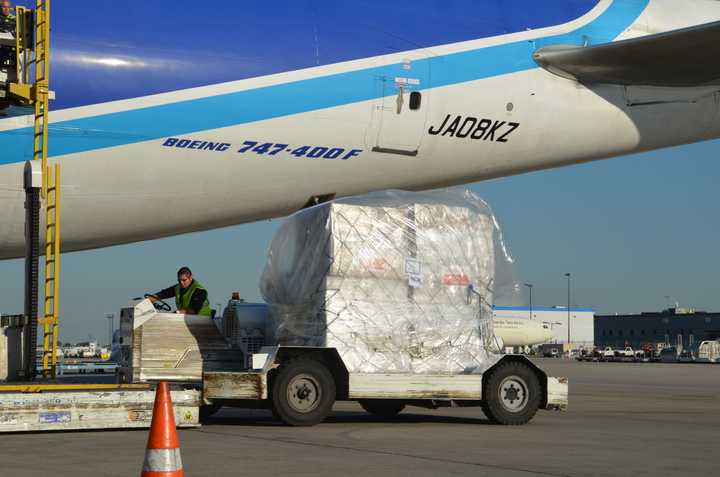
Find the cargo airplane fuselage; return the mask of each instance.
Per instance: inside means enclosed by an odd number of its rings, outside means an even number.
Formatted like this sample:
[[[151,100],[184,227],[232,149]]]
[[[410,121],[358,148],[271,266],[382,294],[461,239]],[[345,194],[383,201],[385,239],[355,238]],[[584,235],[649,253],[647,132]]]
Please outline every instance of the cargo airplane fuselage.
[[[49,161],[62,163],[63,251],[80,250],[209,229],[289,214],[319,196],[343,196],[390,188],[417,190],[471,182],[719,137],[720,133],[718,87],[703,77],[682,78],[648,68],[647,79],[630,65],[617,64],[618,55],[603,55],[602,46],[645,37],[669,41],[663,34],[718,21],[720,2],[705,0],[553,0],[349,1],[226,2],[219,8],[201,8],[195,2],[117,2],[105,0],[53,3],[51,88],[57,98],[50,104]],[[32,117],[26,109],[12,106],[0,110],[0,259],[24,254],[22,164],[32,157]],[[589,69],[554,53],[558,45],[574,47],[591,63]],[[606,71],[620,71],[609,80],[597,75]]]

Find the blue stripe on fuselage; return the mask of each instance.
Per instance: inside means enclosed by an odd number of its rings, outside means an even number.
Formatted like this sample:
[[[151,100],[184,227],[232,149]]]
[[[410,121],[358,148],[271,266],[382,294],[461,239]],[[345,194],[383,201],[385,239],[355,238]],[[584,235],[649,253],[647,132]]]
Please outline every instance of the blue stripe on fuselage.
[[[321,77],[290,83],[141,109],[61,122],[52,124],[50,150],[53,156],[133,143],[153,139],[211,129],[373,99],[379,95],[374,78],[385,76],[406,76],[401,64],[386,66]],[[568,34],[529,41],[524,41],[464,52],[413,62],[413,74],[421,79],[423,85],[434,87],[445,86],[530,69],[536,67],[532,59],[534,49],[547,44],[581,44],[588,41],[599,43],[612,40],[633,22],[646,6],[648,0],[615,1],[597,20]],[[19,157],[28,158],[31,153],[30,128],[0,133],[0,144],[7,153],[0,160],[6,162],[16,162]],[[429,77],[416,73],[424,70],[422,62],[432,62],[432,84],[428,83]]]
[[[132,2],[112,0],[74,0],[70,2],[58,2],[53,11],[53,88],[58,94],[52,106],[55,110],[261,76],[358,59],[511,33],[566,23],[590,11],[599,0],[287,0],[283,1],[251,0],[201,3],[194,0]]]

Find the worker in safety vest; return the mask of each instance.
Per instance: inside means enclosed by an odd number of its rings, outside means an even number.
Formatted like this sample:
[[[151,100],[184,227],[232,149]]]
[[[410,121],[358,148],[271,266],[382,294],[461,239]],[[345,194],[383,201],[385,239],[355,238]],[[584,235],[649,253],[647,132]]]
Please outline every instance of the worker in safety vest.
[[[178,284],[171,286],[147,297],[153,302],[159,299],[165,299],[175,297],[175,301],[177,310],[176,313],[211,316],[211,310],[206,289],[196,280],[193,278],[191,270],[188,267],[184,266],[177,271],[177,278]]]
[[[0,0],[0,31],[6,31],[6,32],[15,30],[15,19],[14,10],[12,7],[10,0]]]
[[[9,0],[0,0],[0,33],[14,33],[16,28],[16,23],[13,9]],[[9,46],[5,45],[0,45],[0,66],[6,69],[10,68],[14,70],[16,59],[15,50]],[[2,111],[11,104],[5,94],[0,99],[0,118],[5,116]]]

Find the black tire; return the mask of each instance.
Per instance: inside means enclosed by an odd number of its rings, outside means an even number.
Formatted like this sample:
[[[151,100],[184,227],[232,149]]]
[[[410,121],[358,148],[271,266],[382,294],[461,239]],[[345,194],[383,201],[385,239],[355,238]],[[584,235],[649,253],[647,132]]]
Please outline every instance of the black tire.
[[[394,400],[362,400],[358,402],[364,410],[373,415],[385,419],[390,419],[396,417],[405,407],[405,402]]]
[[[540,406],[542,390],[537,376],[528,364],[516,362],[505,362],[493,369],[485,381],[483,389],[482,410],[491,422],[502,425],[520,425],[525,424],[533,418]]]
[[[310,359],[296,359],[280,366],[272,384],[272,398],[273,414],[286,424],[292,426],[313,426],[323,421],[331,411],[336,398],[336,386],[332,375],[324,365],[317,361]]]
[[[218,404],[212,404],[210,405],[201,405],[199,412],[199,417],[201,422],[205,421],[209,418],[215,414],[220,410],[222,406]]]

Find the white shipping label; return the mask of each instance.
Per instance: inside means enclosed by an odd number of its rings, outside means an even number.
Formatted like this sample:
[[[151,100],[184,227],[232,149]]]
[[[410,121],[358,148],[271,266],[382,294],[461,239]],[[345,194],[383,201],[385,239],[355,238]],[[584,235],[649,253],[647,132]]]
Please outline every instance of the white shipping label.
[[[408,280],[408,285],[413,288],[418,288],[422,286],[422,265],[420,261],[415,258],[411,257],[405,257],[405,272],[407,276]]]

